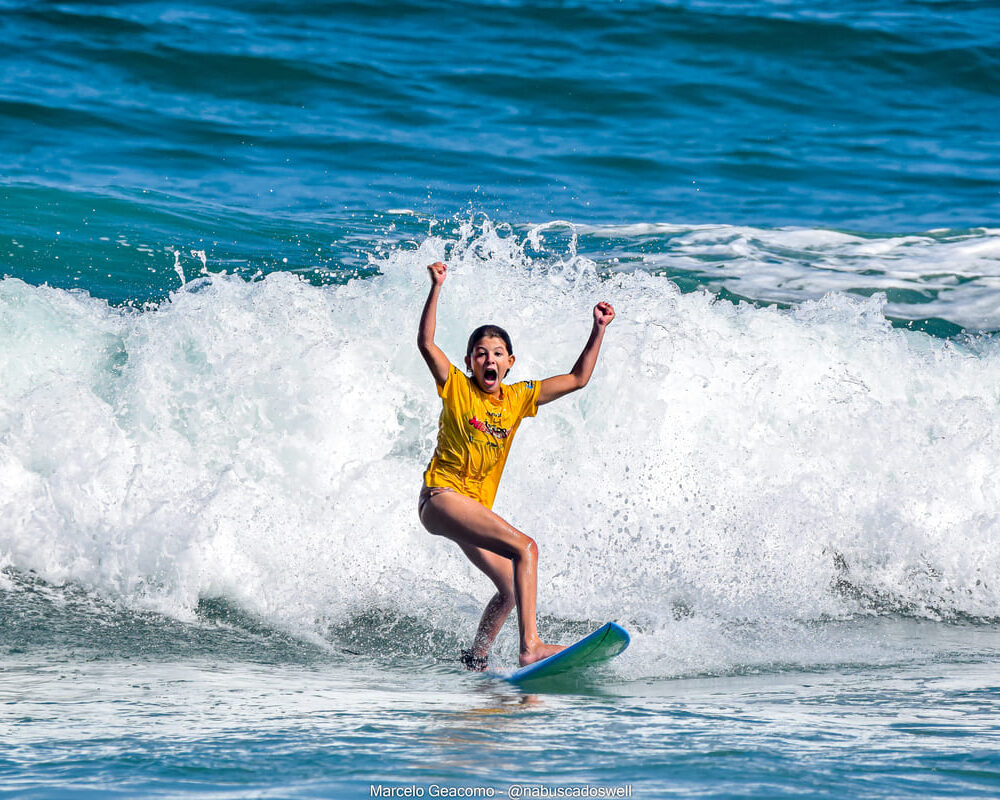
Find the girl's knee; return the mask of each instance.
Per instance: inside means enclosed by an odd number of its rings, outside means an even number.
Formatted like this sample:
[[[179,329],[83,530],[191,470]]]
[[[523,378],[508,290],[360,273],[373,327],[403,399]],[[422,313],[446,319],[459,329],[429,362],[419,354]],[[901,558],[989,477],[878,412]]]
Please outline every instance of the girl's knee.
[[[532,538],[525,535],[521,546],[519,555],[523,558],[529,558],[533,560],[537,560],[538,554],[538,546],[536,541]]]

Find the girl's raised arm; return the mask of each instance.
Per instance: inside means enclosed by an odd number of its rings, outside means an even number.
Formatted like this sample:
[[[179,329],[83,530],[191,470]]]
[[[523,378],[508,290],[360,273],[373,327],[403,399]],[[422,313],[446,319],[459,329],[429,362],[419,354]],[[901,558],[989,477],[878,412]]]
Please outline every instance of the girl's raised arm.
[[[541,382],[537,405],[542,405],[583,387],[587,384],[593,372],[607,325],[615,318],[614,308],[608,302],[602,302],[595,305],[593,327],[587,343],[570,373],[547,378]]]
[[[435,344],[434,339],[436,324],[436,308],[442,285],[445,279],[447,268],[443,262],[437,262],[428,266],[431,282],[431,288],[421,316],[418,333],[418,347],[436,382],[440,386],[445,386],[451,365],[445,353]]]

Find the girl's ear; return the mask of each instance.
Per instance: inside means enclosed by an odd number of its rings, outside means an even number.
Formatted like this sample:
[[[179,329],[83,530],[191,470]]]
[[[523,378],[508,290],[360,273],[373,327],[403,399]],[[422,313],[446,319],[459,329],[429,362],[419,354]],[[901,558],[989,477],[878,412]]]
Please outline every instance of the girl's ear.
[[[465,362],[467,372],[472,372],[471,360],[469,356],[467,355],[464,360]]]
[[[509,355],[509,365],[503,377],[505,378],[510,371],[513,366],[516,359],[514,355]]]

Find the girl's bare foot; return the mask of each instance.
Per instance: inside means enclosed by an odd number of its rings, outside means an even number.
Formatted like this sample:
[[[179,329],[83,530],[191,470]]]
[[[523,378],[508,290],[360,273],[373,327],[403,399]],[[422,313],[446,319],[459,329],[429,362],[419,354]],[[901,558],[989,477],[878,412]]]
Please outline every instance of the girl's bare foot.
[[[555,654],[566,648],[566,645],[546,644],[538,640],[528,647],[529,649],[521,651],[519,659],[520,666],[526,666]]]
[[[485,652],[478,652],[474,649],[470,650],[466,649],[462,649],[460,659],[461,663],[470,671],[482,672],[488,670],[488,659]]]

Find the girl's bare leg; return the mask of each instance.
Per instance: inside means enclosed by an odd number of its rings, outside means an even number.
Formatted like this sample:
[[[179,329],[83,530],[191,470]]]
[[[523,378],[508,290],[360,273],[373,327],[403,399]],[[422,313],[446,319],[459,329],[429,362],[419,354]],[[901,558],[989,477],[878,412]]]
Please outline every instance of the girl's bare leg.
[[[488,603],[482,615],[472,648],[472,656],[479,658],[486,658],[492,644],[502,628],[509,614],[515,607],[516,603],[514,587],[512,561],[487,550],[460,543],[459,545],[473,563],[490,578],[498,590]]]
[[[467,547],[478,548],[511,560],[513,591],[518,614],[520,641],[520,665],[527,665],[560,651],[564,647],[542,643],[538,635],[536,617],[537,571],[537,546],[534,540],[516,529],[500,517],[474,500],[454,492],[448,491],[435,494],[426,500],[420,515],[421,521],[431,533],[449,538],[459,544],[468,555]],[[492,561],[479,562],[473,557],[473,562],[482,569],[484,565],[492,569]],[[492,629],[494,622],[488,621],[487,628]],[[490,569],[485,569],[486,574],[493,578]]]

